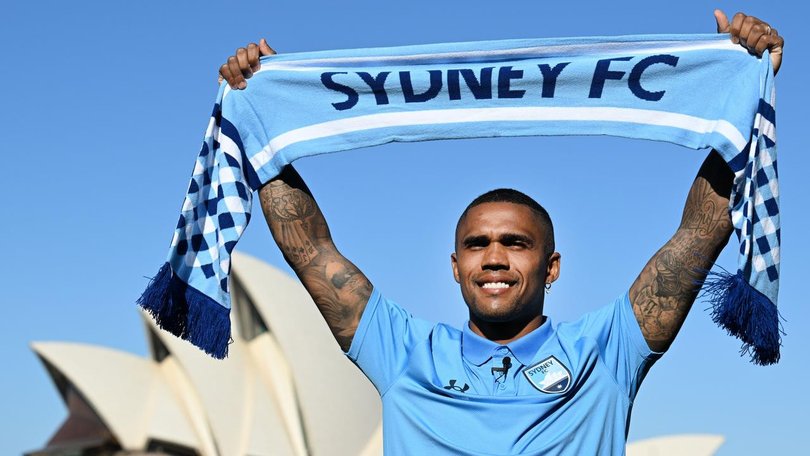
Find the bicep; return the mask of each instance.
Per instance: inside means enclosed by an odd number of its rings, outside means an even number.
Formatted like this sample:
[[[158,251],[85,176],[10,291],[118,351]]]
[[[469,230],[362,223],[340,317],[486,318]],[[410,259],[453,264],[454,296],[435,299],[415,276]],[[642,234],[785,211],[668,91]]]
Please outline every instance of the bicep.
[[[697,284],[705,278],[705,269],[711,267],[711,263],[706,256],[701,254],[704,249],[693,237],[679,230],[648,262],[630,288],[629,297],[636,320],[649,347],[655,351],[665,351],[674,339],[684,321],[697,295],[699,288]]]
[[[305,266],[295,271],[320,311],[341,348],[346,352],[349,348],[372,290],[372,285],[363,273],[332,246],[315,247],[316,252],[310,262]]]

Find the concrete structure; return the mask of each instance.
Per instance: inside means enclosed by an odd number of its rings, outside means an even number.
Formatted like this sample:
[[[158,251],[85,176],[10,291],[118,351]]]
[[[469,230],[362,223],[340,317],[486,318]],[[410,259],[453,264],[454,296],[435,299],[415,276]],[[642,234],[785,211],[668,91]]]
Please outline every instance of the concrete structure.
[[[105,348],[73,343],[33,343],[33,349],[45,366],[69,410],[69,416],[43,449],[28,456],[115,455],[245,456],[272,455],[348,455],[373,456],[382,454],[380,403],[374,388],[341,352],[309,296],[296,280],[248,255],[233,254],[232,301],[233,342],[227,360],[216,361],[189,344],[157,328],[150,316],[143,314],[151,356],[144,358]],[[674,437],[640,442],[628,446],[628,456],[712,455],[723,438],[692,436],[685,439]]]

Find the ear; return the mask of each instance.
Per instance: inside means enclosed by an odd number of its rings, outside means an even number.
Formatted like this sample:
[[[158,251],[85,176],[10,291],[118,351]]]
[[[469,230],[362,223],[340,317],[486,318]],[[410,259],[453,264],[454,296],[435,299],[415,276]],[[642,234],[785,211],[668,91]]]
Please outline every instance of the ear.
[[[453,272],[454,280],[458,283],[460,283],[460,281],[458,269],[458,265],[456,253],[454,252],[455,253],[451,253],[451,265]]]
[[[554,252],[549,258],[547,266],[546,276],[545,283],[552,283],[559,278],[560,272],[561,256],[559,252]]]

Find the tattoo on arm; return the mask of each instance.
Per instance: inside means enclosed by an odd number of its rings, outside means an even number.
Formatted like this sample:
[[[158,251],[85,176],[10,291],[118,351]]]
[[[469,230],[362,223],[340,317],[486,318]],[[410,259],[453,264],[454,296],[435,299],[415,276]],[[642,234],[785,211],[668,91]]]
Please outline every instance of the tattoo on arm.
[[[637,321],[650,348],[657,351],[664,351],[669,347],[682,325],[699,291],[699,283],[703,280],[727,241],[732,230],[732,226],[728,211],[728,197],[733,176],[725,163],[714,151],[707,159],[689,191],[680,227],[672,238],[653,256],[631,287],[630,298]]]
[[[306,185],[291,166],[287,166],[278,177],[263,187],[260,192],[260,199],[264,215],[274,237],[285,258],[298,276],[318,307],[339,344],[344,351],[348,350],[373,287],[360,270],[338,252],[333,242],[325,219]]]
[[[710,266],[709,261],[699,253],[699,245],[685,236],[675,235],[650,261],[631,288],[630,297],[635,315],[645,338],[652,349],[662,351],[667,348],[677,333],[697,294],[699,287],[694,283],[702,278],[697,269]]]

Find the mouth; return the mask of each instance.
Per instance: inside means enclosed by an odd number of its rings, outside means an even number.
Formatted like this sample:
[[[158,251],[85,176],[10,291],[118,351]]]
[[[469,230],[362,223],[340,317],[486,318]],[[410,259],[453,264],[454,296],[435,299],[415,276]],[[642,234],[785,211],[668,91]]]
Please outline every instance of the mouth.
[[[505,282],[487,282],[479,286],[485,289],[503,289],[508,288],[513,285]]]
[[[501,278],[497,279],[488,279],[484,280],[476,281],[476,283],[480,288],[485,290],[491,293],[498,293],[503,292],[511,288],[516,285],[517,281],[515,280],[508,280]]]

